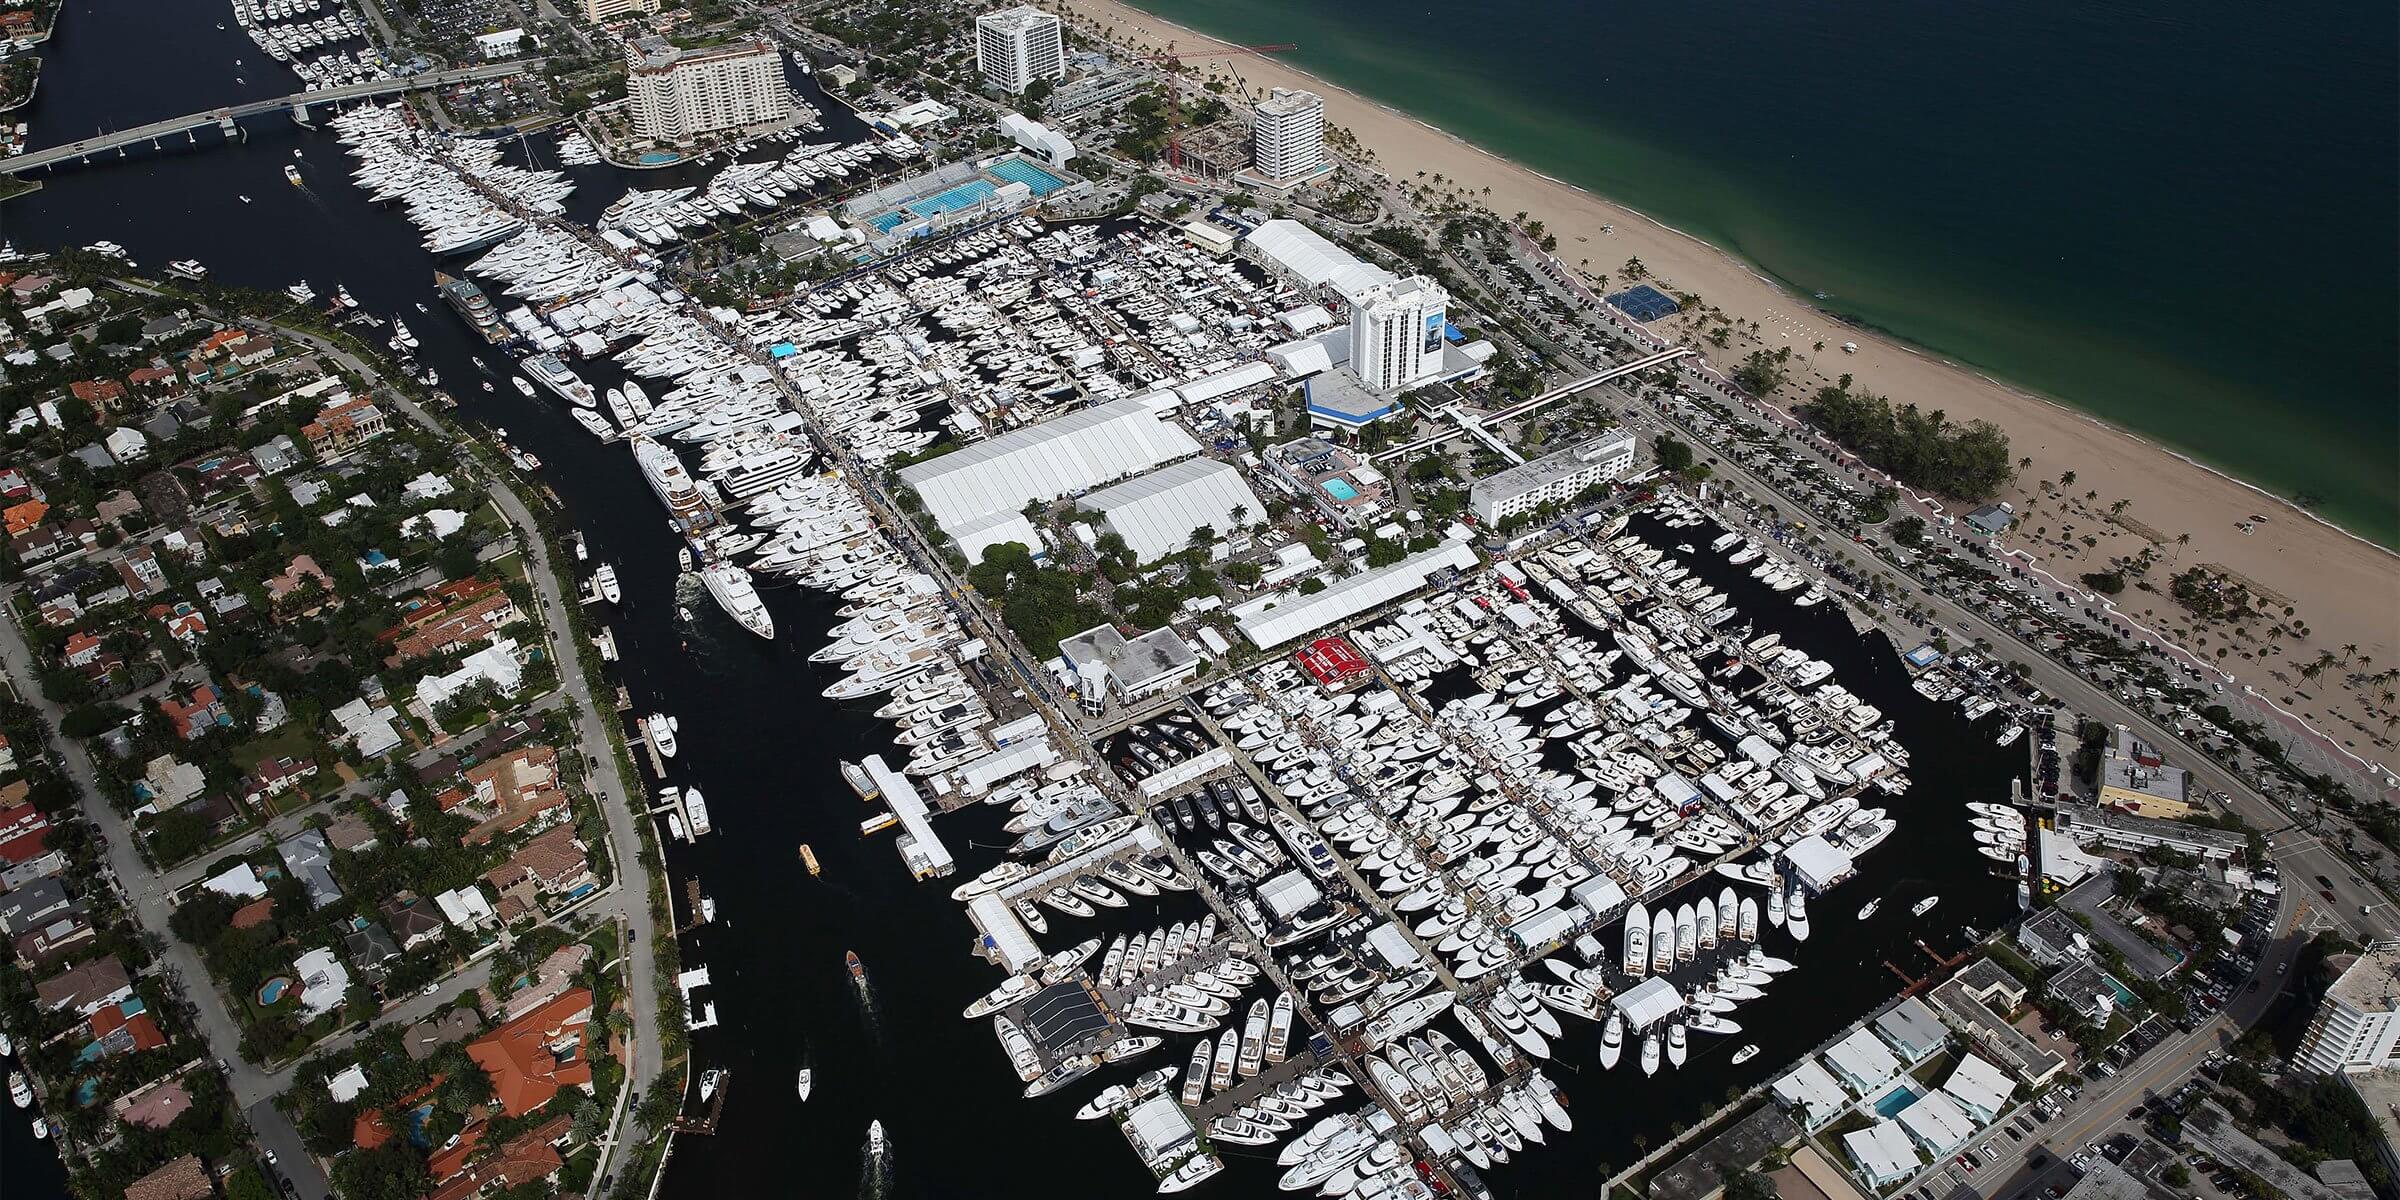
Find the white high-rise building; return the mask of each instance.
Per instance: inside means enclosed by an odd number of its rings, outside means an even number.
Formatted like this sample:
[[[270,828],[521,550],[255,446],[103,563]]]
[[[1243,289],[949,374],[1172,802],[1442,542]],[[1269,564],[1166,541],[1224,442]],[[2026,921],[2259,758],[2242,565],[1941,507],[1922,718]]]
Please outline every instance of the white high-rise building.
[[[781,52],[767,43],[751,40],[687,51],[655,36],[635,39],[627,44],[629,106],[636,135],[660,142],[685,145],[708,133],[775,124],[792,117],[796,103],[784,75]]]
[[[1257,104],[1252,124],[1252,166],[1260,175],[1272,181],[1294,180],[1320,170],[1325,161],[1323,146],[1324,103],[1321,97],[1309,91],[1274,88],[1268,98]]]
[[[2400,941],[2384,941],[2370,946],[2329,988],[2294,1057],[2299,1067],[2322,1074],[2363,1072],[2394,1065],[2400,1057]]]
[[[1350,368],[1367,388],[1380,393],[1407,389],[1437,374],[1441,367],[1446,313],[1447,293],[1440,285],[1422,275],[1375,283],[1353,299],[1351,318]]]
[[[977,16],[976,23],[976,51],[979,70],[986,83],[1010,95],[1022,94],[1035,80],[1055,80],[1064,76],[1065,64],[1059,18],[1025,4]]]
[[[661,7],[660,0],[581,0],[581,11],[586,20],[596,24],[612,21],[623,17],[658,12]]]

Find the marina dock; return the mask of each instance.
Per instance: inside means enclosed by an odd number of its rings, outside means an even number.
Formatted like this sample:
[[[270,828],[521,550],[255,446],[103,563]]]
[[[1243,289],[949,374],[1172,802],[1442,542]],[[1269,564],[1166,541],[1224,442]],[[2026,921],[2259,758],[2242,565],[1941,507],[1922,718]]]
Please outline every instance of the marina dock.
[[[915,878],[920,880],[952,874],[956,868],[951,853],[931,826],[929,808],[914,782],[901,772],[892,769],[879,754],[870,756],[861,764],[880,790],[883,799],[904,831],[897,840],[901,856]]]

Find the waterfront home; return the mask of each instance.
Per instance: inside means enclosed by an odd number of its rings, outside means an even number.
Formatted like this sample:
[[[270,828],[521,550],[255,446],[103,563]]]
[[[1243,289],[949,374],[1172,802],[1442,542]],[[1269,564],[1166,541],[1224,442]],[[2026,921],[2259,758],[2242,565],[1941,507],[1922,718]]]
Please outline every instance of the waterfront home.
[[[189,1093],[179,1078],[169,1077],[129,1093],[112,1102],[111,1109],[118,1120],[128,1125],[155,1130],[163,1130],[190,1110],[192,1102]]]
[[[37,984],[35,990],[37,1005],[47,1012],[72,1011],[79,1017],[88,1017],[102,1008],[134,997],[134,991],[128,974],[120,961],[113,954],[66,970]]]
[[[125,1200],[210,1200],[214,1191],[208,1170],[196,1156],[187,1154],[164,1165],[126,1186],[124,1193]]]
[[[365,398],[346,398],[321,408],[313,420],[301,427],[301,434],[320,461],[336,458],[383,434],[388,429],[388,418],[378,406]]]
[[[468,1044],[468,1054],[491,1078],[493,1097],[506,1117],[519,1117],[538,1109],[564,1088],[591,1089],[592,1069],[584,1054],[583,1038],[593,1016],[593,995],[588,989],[576,988]]]
[[[107,1005],[92,1014],[87,1023],[92,1038],[82,1052],[83,1056],[104,1057],[144,1051],[164,1047],[167,1039],[153,1018],[136,999]]]
[[[385,659],[386,666],[397,666],[414,659],[456,651],[481,642],[496,631],[523,618],[504,588],[487,580],[471,579],[447,582],[427,590],[423,596],[405,603],[402,624],[380,636],[392,642],[392,653]]]

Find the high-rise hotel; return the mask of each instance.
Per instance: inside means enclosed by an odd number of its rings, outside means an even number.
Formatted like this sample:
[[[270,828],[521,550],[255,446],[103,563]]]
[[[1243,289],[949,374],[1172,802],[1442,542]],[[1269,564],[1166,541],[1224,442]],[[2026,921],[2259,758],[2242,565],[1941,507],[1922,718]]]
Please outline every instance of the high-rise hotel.
[[[976,50],[978,67],[985,83],[1009,95],[1021,95],[1035,80],[1057,80],[1065,74],[1065,62],[1059,18],[1026,4],[979,15],[976,19]]]
[[[1319,171],[1326,162],[1323,146],[1324,122],[1324,103],[1321,97],[1309,91],[1277,88],[1255,106],[1252,128],[1252,168],[1268,181],[1280,183],[1297,180]]]
[[[651,35],[627,43],[629,106],[636,135],[659,142],[686,145],[708,133],[772,125],[791,118],[797,106],[785,77],[780,50],[754,39],[697,49],[684,49]]]

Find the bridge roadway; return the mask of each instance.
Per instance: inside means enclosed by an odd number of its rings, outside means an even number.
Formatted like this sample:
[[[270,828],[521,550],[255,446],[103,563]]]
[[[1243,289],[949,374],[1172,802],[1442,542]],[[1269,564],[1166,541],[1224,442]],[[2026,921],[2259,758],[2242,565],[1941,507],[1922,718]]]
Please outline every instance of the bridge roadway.
[[[103,134],[0,160],[0,173],[19,173],[87,159],[92,155],[117,150],[178,133],[184,133],[277,111],[297,111],[320,105],[336,105],[410,91],[517,75],[543,60],[521,59],[499,63],[371,81],[297,93],[283,97],[192,113],[109,134]]]
[[[1692,355],[1690,347],[1674,347],[1596,372],[1478,418],[1480,424],[1487,427],[1525,416],[1558,399]],[[1388,462],[1476,431],[1465,425],[1455,426],[1370,456],[1370,462]]]

